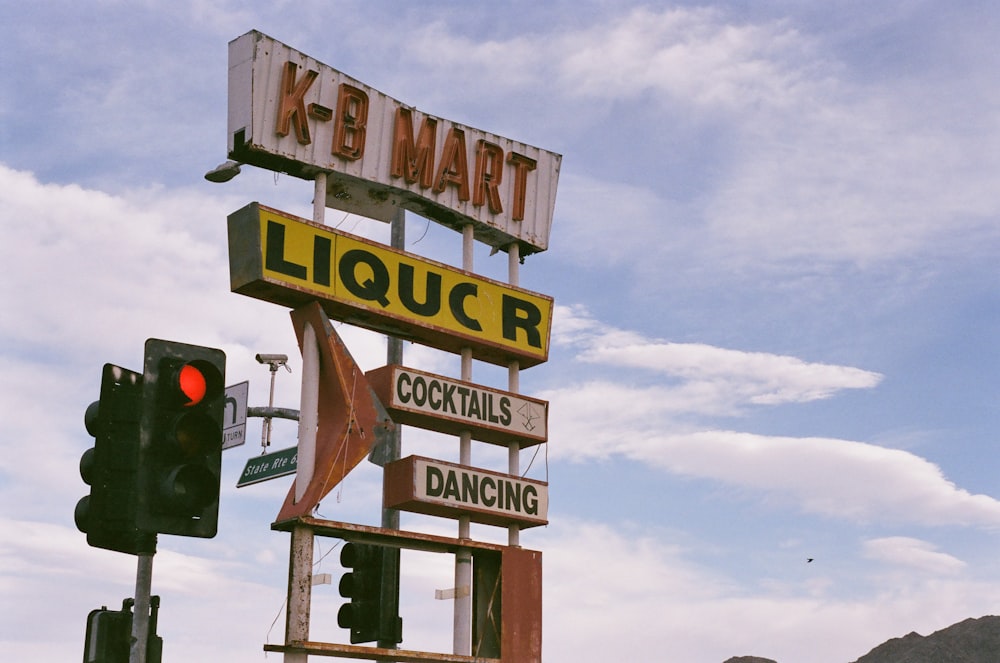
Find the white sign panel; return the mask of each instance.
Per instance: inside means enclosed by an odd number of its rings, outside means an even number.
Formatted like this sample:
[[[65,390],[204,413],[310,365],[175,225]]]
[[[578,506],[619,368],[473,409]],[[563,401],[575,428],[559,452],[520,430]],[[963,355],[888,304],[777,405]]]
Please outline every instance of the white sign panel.
[[[229,42],[229,102],[228,135],[230,159],[312,180],[317,172],[328,173],[328,206],[388,221],[400,206],[458,230],[471,222],[476,239],[503,250],[517,242],[523,255],[546,250],[553,216],[561,155],[416,110],[256,30]]]
[[[529,527],[546,524],[548,503],[547,483],[416,456],[410,456],[389,464],[384,469],[384,503],[387,508],[396,508],[412,512],[451,518],[467,516],[474,522],[502,526],[516,523],[523,527]]]
[[[224,407],[223,450],[244,444],[246,439],[247,404],[249,383],[245,381],[226,388],[224,396]]]
[[[469,430],[474,439],[502,445],[517,441],[522,448],[547,441],[548,402],[541,400],[392,364],[367,372],[365,376],[394,421],[440,432],[458,434],[462,431]]]

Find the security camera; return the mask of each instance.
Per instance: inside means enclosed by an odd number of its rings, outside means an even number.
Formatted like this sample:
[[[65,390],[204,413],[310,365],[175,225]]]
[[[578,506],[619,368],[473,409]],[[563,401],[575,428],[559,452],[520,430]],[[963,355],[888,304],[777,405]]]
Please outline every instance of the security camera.
[[[288,360],[288,356],[283,354],[256,354],[256,361],[262,364],[285,364]]]

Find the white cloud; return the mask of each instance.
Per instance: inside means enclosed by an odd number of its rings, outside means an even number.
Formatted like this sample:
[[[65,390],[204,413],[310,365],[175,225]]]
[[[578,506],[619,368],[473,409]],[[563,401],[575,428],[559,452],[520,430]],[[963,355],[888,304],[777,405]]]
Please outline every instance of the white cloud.
[[[557,404],[550,416],[551,456],[581,460],[620,456],[676,474],[714,480],[777,498],[781,503],[804,512],[864,522],[896,522],[987,527],[1000,526],[1000,502],[990,496],[971,494],[947,479],[938,466],[910,452],[849,440],[814,437],[769,436],[721,428],[715,418],[736,416],[751,406],[803,402],[830,397],[841,389],[875,387],[883,376],[856,368],[808,363],[793,357],[735,351],[696,344],[665,343],[597,322],[584,309],[559,308],[554,331],[559,344],[579,351],[582,360],[616,368],[608,376],[563,385],[542,395]],[[652,381],[637,378],[637,370],[653,376]]]
[[[787,438],[728,431],[704,431],[683,435],[621,436],[630,441],[621,446],[624,455],[679,474],[713,479],[781,497],[784,503],[805,512],[863,522],[914,523],[942,526],[973,526],[991,528],[1000,526],[1000,501],[988,495],[972,494],[949,481],[938,466],[909,452],[846,440],[815,438]]]
[[[864,264],[929,251],[940,251],[998,239],[994,219],[1000,206],[990,175],[998,165],[993,135],[976,128],[981,122],[975,108],[963,107],[963,120],[943,110],[953,103],[949,97],[906,86],[866,88],[851,80],[852,72],[787,22],[736,24],[720,10],[638,9],[601,27],[567,37],[560,68],[567,93],[599,99],[634,99],[651,90],[669,116],[697,114],[699,124],[712,124],[731,137],[729,154],[732,158],[698,213],[714,237],[706,251],[743,264],[795,260],[854,261]],[[976,94],[975,79],[969,79],[970,92]]]
[[[695,106],[698,110],[740,112],[761,106],[785,106],[802,82],[798,67],[809,66],[808,43],[786,23],[778,21],[759,25],[729,23],[723,11],[709,8],[653,10],[641,7],[613,20],[607,25],[595,26],[565,37],[560,43],[560,49],[567,54],[558,65],[566,89],[579,96],[597,98],[635,98],[650,89],[671,103]]]
[[[760,352],[748,352],[716,347],[698,343],[679,343],[647,338],[639,334],[601,324],[580,307],[557,307],[555,330],[558,341],[578,350],[577,360],[625,370],[633,369],[643,371],[642,375],[662,374],[681,381],[681,386],[657,385],[649,389],[654,393],[652,412],[659,410],[735,414],[750,405],[773,405],[784,403],[805,402],[827,398],[844,389],[866,389],[876,387],[883,377],[877,373],[851,367],[807,362],[797,358]],[[639,389],[621,386],[635,393]]]
[[[551,457],[584,460],[619,456],[656,467],[673,474],[717,481],[775,499],[779,504],[797,511],[860,522],[913,523],[940,526],[967,526],[993,528],[1000,526],[1000,502],[991,496],[970,493],[947,479],[938,466],[910,452],[839,439],[777,437],[722,430],[668,432],[642,419],[641,405],[627,405],[628,399],[587,392],[598,399],[581,402],[570,401],[564,393],[556,395],[561,406],[550,423]]]
[[[450,32],[444,22],[431,23],[414,32],[408,44],[418,62],[448,63],[443,69],[449,74],[514,90],[556,84],[560,97],[585,100],[602,107],[613,101],[628,101],[653,90],[663,103],[690,105],[703,112],[745,113],[748,108],[788,105],[788,98],[803,94],[806,72],[815,76],[819,64],[812,45],[786,21],[736,24],[729,21],[725,11],[712,8],[675,8],[660,10],[637,8],[580,26],[559,27],[553,32],[525,33],[509,39],[472,39]]]
[[[951,555],[938,551],[932,543],[905,536],[895,536],[872,539],[864,542],[863,552],[866,557],[897,567],[903,567],[903,572],[915,570],[942,575],[954,575],[965,569],[966,563]]]
[[[16,339],[19,344],[107,351],[124,330],[152,329],[189,330],[201,321],[220,322],[219,294],[227,293],[228,269],[225,254],[225,217],[228,212],[212,202],[173,192],[169,203],[159,203],[167,195],[147,195],[145,201],[133,203],[124,198],[74,186],[44,185],[27,174],[0,167],[4,213],[0,220],[4,233],[19,248],[6,266],[22,278],[6,280],[0,289],[5,303],[19,315],[4,316],[0,329],[8,340]],[[181,310],[198,311],[197,316],[178,316]],[[106,332],[115,329],[115,339]]]

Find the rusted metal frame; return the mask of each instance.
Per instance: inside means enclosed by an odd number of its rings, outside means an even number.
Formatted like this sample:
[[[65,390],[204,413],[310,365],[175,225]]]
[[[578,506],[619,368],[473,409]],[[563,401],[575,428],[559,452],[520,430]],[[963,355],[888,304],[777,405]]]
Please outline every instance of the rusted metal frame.
[[[369,660],[386,662],[393,661],[401,663],[501,663],[502,659],[396,649],[387,649],[375,647],[306,641],[290,642],[286,645],[264,644],[265,652],[290,653],[297,654]]]
[[[320,519],[308,516],[272,523],[271,530],[291,532],[297,526],[307,527],[317,535],[343,539],[354,542],[393,546],[417,551],[441,553],[456,553],[460,550],[480,550],[501,553],[506,546],[500,544],[400,530],[392,530],[378,527]]]

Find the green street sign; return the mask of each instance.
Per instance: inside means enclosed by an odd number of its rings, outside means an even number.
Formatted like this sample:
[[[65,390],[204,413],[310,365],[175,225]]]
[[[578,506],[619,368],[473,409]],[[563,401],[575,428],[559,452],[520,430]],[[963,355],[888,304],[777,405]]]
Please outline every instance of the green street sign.
[[[255,457],[248,460],[241,476],[237,483],[238,488],[289,475],[295,473],[297,464],[297,447],[292,447]]]

